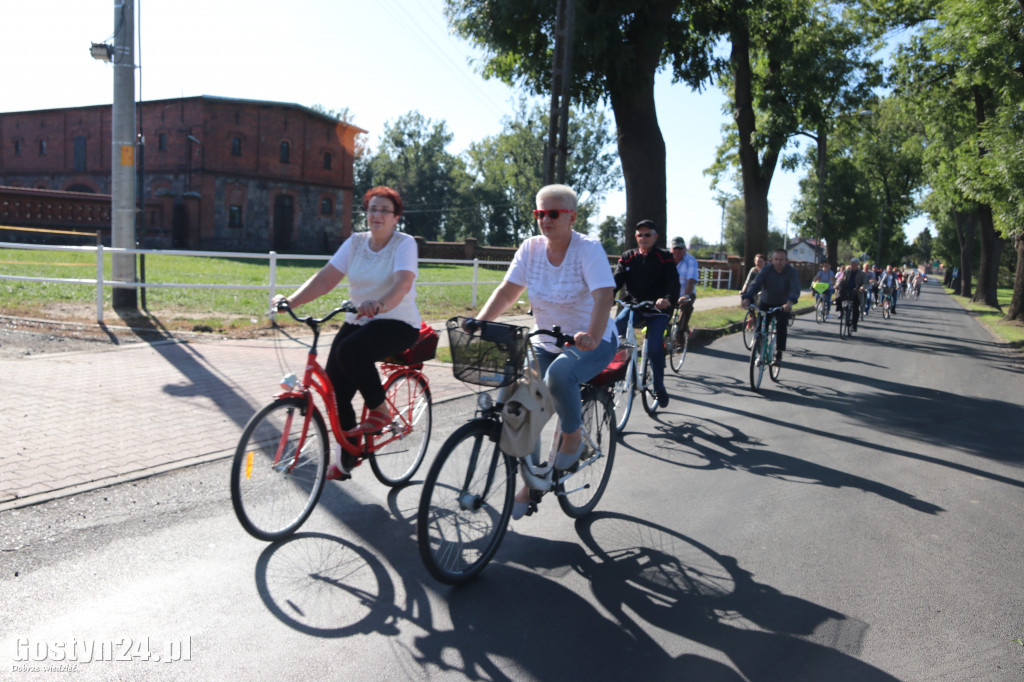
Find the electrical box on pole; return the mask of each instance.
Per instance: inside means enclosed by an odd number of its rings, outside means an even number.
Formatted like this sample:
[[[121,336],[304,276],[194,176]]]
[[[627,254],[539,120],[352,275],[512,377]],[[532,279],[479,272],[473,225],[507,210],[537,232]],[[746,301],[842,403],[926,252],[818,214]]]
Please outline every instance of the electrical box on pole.
[[[135,107],[134,0],[114,0],[114,16],[113,79],[111,193],[111,224],[112,246],[116,248],[134,249],[136,245],[135,235],[136,215],[136,130]],[[136,282],[135,254],[113,254],[112,259],[112,277],[115,282]],[[114,287],[112,293],[113,306],[117,309],[129,308],[137,309],[137,289]]]
[[[549,119],[549,135],[545,151],[544,184],[565,183],[567,158],[569,150],[567,138],[571,84],[571,68],[574,25],[574,0],[559,0],[556,16],[555,43],[552,77],[551,105]]]

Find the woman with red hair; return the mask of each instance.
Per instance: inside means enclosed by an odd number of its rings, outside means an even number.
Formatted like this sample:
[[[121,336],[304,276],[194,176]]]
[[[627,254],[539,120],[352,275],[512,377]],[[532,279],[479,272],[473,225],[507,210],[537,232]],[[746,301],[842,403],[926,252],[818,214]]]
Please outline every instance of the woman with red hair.
[[[362,199],[369,229],[354,234],[343,243],[327,264],[289,296],[275,296],[274,303],[284,301],[294,309],[331,291],[347,276],[349,281],[349,298],[357,305],[359,313],[348,313],[345,322],[335,338],[325,365],[325,370],[334,386],[341,427],[347,431],[377,432],[392,421],[375,363],[410,348],[417,340],[421,322],[416,300],[415,282],[418,276],[417,247],[413,237],[395,230],[404,210],[400,194],[390,187],[378,186],[369,190]],[[327,479],[348,479],[354,457],[337,447],[340,459],[328,468]],[[351,402],[357,390],[370,410],[365,421],[356,426],[356,414]]]

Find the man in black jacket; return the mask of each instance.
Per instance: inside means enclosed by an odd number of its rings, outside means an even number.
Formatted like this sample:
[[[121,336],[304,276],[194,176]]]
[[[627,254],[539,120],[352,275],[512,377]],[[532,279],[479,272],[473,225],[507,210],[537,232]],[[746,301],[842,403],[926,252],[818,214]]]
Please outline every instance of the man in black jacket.
[[[799,276],[795,268],[788,263],[787,251],[778,248],[772,255],[771,265],[762,268],[752,283],[743,294],[741,302],[743,307],[747,307],[756,294],[760,291],[761,295],[759,306],[762,310],[782,306],[781,314],[775,312],[777,342],[775,362],[780,362],[787,343],[789,315],[800,294]]]
[[[638,248],[627,251],[620,257],[614,274],[616,290],[623,289],[622,298],[629,302],[652,301],[663,314],[634,314],[634,327],[647,327],[647,336],[651,341],[648,346],[655,388],[659,406],[668,406],[669,400],[664,384],[664,337],[671,309],[676,304],[680,290],[678,274],[673,257],[670,253],[655,246],[658,234],[655,224],[648,219],[637,223],[635,234]],[[627,327],[629,310],[624,308],[615,320],[619,336],[624,336]]]

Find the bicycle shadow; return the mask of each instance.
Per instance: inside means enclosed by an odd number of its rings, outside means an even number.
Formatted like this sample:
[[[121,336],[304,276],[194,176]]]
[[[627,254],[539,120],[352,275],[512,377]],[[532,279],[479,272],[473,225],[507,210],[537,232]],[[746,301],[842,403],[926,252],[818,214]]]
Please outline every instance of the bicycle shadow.
[[[582,568],[595,597],[620,625],[638,639],[646,638],[644,623],[723,653],[740,673],[733,679],[766,680],[896,680],[893,676],[858,659],[869,625],[757,581],[732,557],[718,553],[694,539],[654,523],[612,512],[599,512],[577,522],[577,531],[591,555]]]

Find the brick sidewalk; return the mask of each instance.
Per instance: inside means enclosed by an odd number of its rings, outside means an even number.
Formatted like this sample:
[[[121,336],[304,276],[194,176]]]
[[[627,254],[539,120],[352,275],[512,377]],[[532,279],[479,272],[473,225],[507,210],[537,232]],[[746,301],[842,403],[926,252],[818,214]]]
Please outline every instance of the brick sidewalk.
[[[306,348],[286,342],[285,349],[271,340],[213,340],[168,341],[88,352],[47,355],[0,361],[0,375],[5,376],[5,389],[0,396],[0,458],[0,511],[24,506],[231,455],[246,421],[277,392],[280,378],[291,371],[301,375]],[[432,360],[425,368],[435,403],[471,393],[469,389],[452,377],[450,366]],[[698,298],[698,309],[738,304],[738,297]],[[501,320],[531,327],[530,316],[515,316]],[[326,333],[319,344],[326,354],[331,338]],[[446,345],[443,323],[434,323]]]

